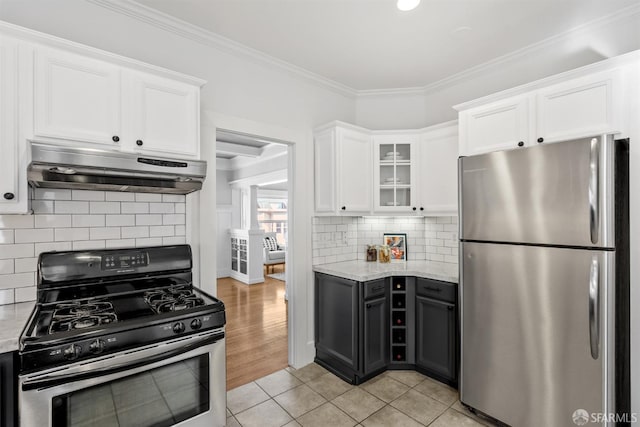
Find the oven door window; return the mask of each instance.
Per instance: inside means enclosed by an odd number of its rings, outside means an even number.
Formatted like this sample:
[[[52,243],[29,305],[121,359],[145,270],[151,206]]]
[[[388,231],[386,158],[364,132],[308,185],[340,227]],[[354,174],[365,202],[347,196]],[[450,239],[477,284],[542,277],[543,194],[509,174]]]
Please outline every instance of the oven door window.
[[[207,354],[128,376],[106,383],[53,397],[52,404],[52,427],[65,426],[133,426],[137,427],[150,426],[170,426],[208,411],[210,407],[209,390],[209,362],[208,353]]]

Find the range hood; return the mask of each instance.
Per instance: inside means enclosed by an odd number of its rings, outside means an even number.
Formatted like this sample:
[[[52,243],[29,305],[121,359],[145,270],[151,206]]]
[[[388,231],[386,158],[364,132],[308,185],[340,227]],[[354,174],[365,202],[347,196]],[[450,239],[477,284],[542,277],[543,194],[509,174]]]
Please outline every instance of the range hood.
[[[201,189],[206,173],[206,162],[193,160],[180,160],[130,153],[126,153],[90,148],[79,148],[31,142],[31,162],[28,168],[28,181],[33,187],[136,192],[178,194],[187,194]]]

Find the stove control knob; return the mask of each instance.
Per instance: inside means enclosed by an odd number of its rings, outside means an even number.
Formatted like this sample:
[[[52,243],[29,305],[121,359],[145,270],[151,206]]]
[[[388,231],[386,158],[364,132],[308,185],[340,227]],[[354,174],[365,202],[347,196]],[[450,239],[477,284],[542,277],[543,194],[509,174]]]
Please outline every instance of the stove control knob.
[[[173,325],[173,329],[174,333],[180,333],[184,332],[185,328],[185,327],[184,323],[180,322],[178,322]]]
[[[80,355],[83,349],[79,346],[74,344],[71,344],[71,345],[63,350],[63,355],[66,360],[73,360],[77,359]]]
[[[201,320],[196,318],[197,319],[192,320],[191,325],[190,323],[191,329],[197,330],[201,328],[202,326],[202,322]]]
[[[103,352],[105,347],[105,343],[104,341],[100,339],[96,339],[91,343],[89,347],[89,351],[94,354],[99,354]]]

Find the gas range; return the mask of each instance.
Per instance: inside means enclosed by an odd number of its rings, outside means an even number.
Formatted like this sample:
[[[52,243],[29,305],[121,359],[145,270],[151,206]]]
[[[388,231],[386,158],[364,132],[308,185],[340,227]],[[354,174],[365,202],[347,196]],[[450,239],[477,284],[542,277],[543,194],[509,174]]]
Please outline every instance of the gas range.
[[[20,339],[21,372],[29,372],[81,361],[204,331],[218,329],[224,334],[225,315],[223,302],[192,286],[191,253],[189,245],[126,249],[43,253],[38,260],[38,302]]]

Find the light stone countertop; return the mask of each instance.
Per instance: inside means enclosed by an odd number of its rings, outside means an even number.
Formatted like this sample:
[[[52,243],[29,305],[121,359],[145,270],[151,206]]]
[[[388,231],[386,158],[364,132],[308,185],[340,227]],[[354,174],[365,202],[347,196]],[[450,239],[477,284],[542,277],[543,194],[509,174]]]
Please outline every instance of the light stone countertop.
[[[14,304],[0,305],[0,353],[3,353],[18,350],[19,344],[19,338],[35,305],[35,301],[31,302],[19,303]]]
[[[458,265],[448,263],[429,261],[411,261],[395,263],[388,263],[382,264],[378,262],[354,261],[347,261],[343,262],[315,265],[313,268],[314,271],[361,282],[392,276],[412,276],[449,282],[458,283]]]

